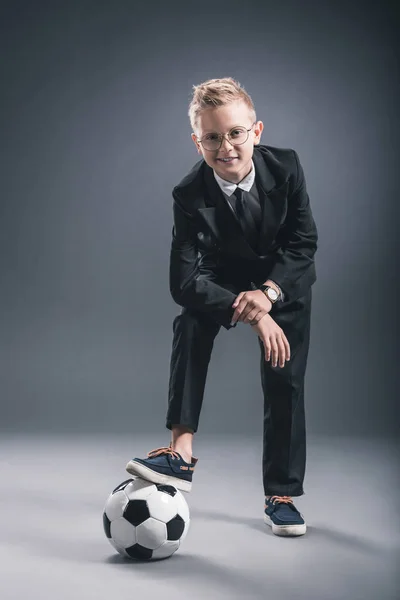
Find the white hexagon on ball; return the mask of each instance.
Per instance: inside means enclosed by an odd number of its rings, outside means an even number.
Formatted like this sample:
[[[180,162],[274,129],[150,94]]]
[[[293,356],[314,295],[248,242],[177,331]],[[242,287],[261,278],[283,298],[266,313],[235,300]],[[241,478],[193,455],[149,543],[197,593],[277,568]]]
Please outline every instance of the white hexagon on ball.
[[[153,492],[157,490],[156,486],[152,483],[147,481],[140,478],[136,478],[130,483],[125,487],[124,492],[128,498],[133,500],[140,499],[146,500]]]
[[[154,550],[160,546],[167,538],[167,532],[166,525],[160,521],[153,518],[150,518],[145,521],[136,527],[136,539],[139,544],[151,550]]]
[[[159,547],[153,551],[152,559],[159,559],[166,558],[172,555],[179,547],[181,541],[171,541],[167,540]]]
[[[135,527],[124,518],[121,517],[111,522],[110,526],[110,530],[111,536],[115,543],[117,545],[124,548],[130,547],[136,543],[136,534]]]
[[[158,491],[156,487],[154,493],[150,494],[147,499],[147,504],[149,509],[150,515],[154,518],[166,523],[176,516],[177,512],[177,506],[175,496],[173,497],[169,494],[164,492]]]
[[[125,507],[128,502],[128,498],[122,490],[110,495],[106,503],[105,512],[109,520],[112,521],[120,517],[123,513]]]
[[[190,514],[188,505],[182,493],[178,490],[177,489],[177,493],[175,496],[176,505],[178,514],[180,515],[185,522],[189,520],[190,518]]]

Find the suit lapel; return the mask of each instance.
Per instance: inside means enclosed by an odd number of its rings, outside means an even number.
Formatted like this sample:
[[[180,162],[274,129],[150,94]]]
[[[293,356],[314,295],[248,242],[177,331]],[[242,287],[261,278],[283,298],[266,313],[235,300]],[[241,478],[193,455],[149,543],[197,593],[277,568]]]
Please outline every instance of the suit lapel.
[[[288,181],[281,182],[277,187],[277,181],[273,174],[266,164],[259,150],[255,147],[253,157],[256,173],[255,183],[257,187],[262,213],[262,219],[258,243],[258,253],[253,250],[246,240],[239,222],[232,208],[222,192],[215,179],[212,169],[206,163],[204,172],[205,190],[204,196],[197,199],[198,213],[201,218],[209,228],[223,250],[229,254],[238,255],[251,259],[262,258],[267,252],[274,240],[276,232],[285,217],[285,212]],[[283,178],[286,173],[282,172]]]
[[[286,215],[287,207],[288,180],[286,178],[286,173],[281,169],[278,171],[274,169],[276,176],[274,176],[266,164],[259,150],[255,149],[253,156],[256,172],[256,176],[255,180],[259,196],[260,203],[262,210],[262,217],[258,247],[261,256],[267,253],[274,241],[277,231],[284,220]]]

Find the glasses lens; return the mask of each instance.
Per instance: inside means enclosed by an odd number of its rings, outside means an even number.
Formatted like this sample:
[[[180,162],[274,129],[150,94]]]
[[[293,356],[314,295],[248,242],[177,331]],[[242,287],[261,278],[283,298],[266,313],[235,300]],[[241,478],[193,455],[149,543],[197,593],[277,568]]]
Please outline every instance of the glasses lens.
[[[232,129],[229,134],[229,138],[231,143],[235,145],[239,145],[242,144],[247,141],[248,136],[248,132],[245,128],[237,127],[239,128]]]
[[[214,133],[209,133],[211,134],[206,134],[202,139],[202,144],[204,148],[210,150],[214,150],[219,149],[221,142],[221,138],[220,134]]]

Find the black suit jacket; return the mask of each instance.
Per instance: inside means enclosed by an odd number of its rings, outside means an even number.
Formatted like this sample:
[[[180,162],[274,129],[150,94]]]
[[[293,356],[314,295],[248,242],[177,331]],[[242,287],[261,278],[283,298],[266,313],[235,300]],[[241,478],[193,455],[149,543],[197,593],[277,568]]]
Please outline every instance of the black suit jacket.
[[[268,279],[275,281],[286,295],[283,305],[305,294],[316,279],[314,256],[317,248],[318,233],[312,213],[303,170],[295,150],[256,144],[253,155],[256,175],[255,179],[262,211],[262,221],[255,251],[246,240],[236,216],[217,183],[212,170],[202,158],[173,190],[173,214],[174,220],[170,258],[170,289],[172,297],[179,305],[210,312],[227,330],[234,311],[231,307],[236,295],[229,283],[239,285],[247,281],[256,285]],[[273,308],[278,309],[279,302]]]

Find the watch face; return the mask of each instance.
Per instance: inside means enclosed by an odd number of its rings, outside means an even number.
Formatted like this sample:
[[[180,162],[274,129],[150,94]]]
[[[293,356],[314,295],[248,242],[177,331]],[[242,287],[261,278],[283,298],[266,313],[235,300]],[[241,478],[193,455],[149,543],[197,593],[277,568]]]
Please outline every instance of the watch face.
[[[267,291],[267,293],[268,297],[272,300],[277,300],[278,296],[278,293],[273,288],[269,288]]]

